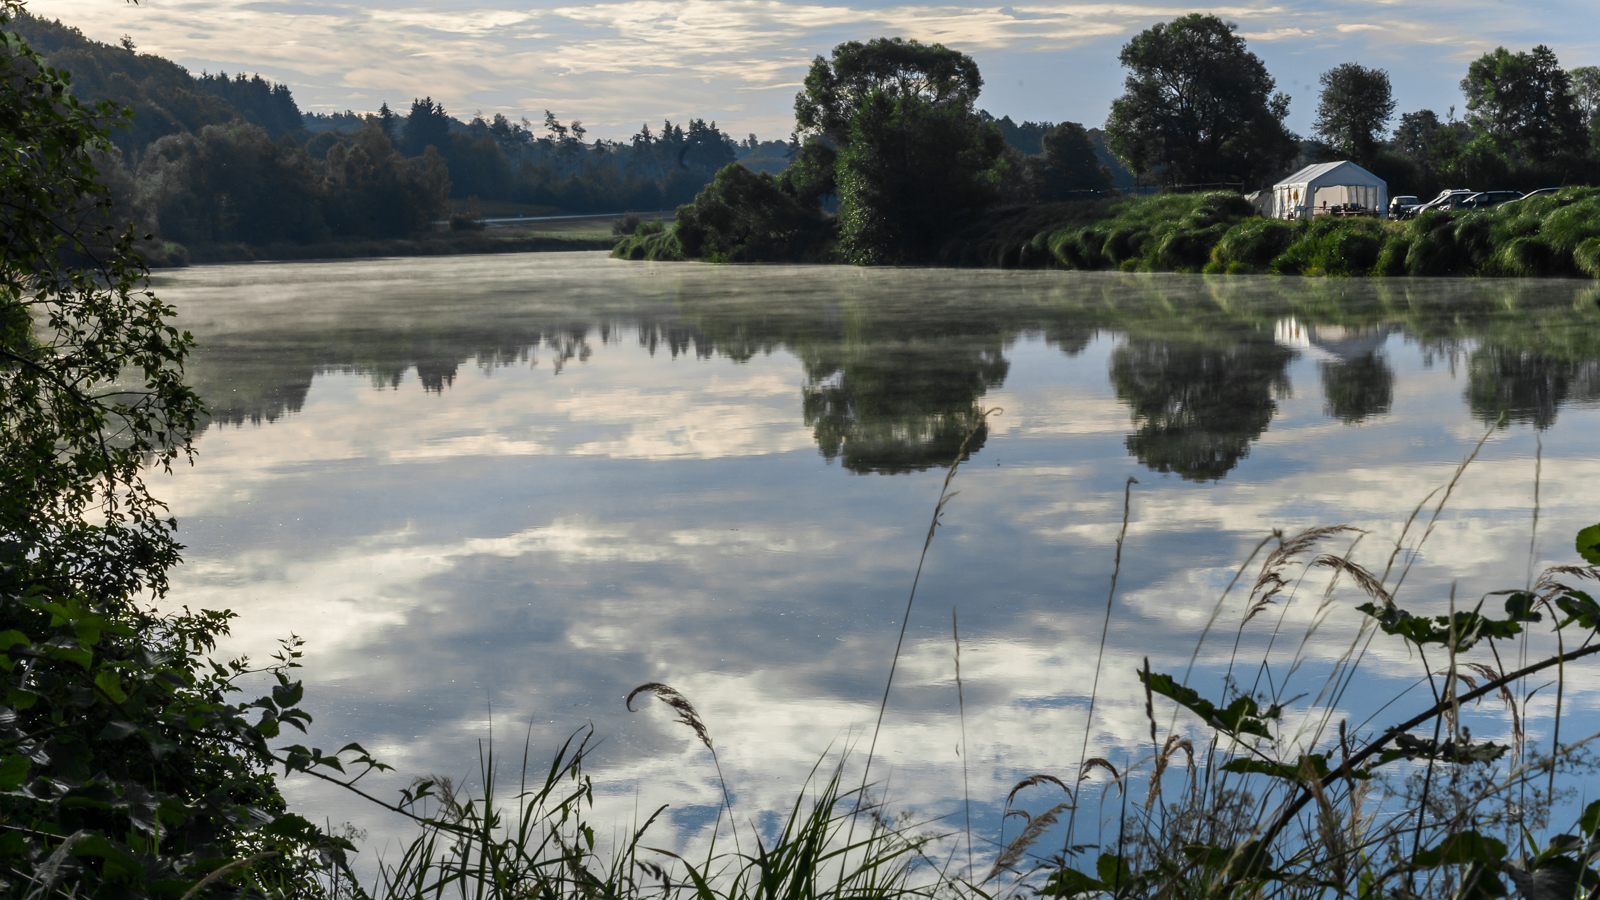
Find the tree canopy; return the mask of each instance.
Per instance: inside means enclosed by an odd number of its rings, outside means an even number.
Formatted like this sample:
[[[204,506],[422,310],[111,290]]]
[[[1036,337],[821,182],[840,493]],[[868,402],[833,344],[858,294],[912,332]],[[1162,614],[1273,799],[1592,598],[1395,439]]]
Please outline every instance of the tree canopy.
[[[1134,37],[1121,51],[1120,62],[1129,70],[1123,95],[1114,101],[1106,127],[1109,148],[1140,176],[1156,173],[1166,184],[1238,182],[1253,185],[1274,177],[1296,151],[1296,143],[1283,124],[1290,103],[1287,95],[1273,92],[1276,84],[1261,61],[1229,25],[1214,15],[1191,14],[1168,23],[1158,24]]]
[[[1367,68],[1355,63],[1344,63],[1322,74],[1319,79],[1322,86],[1315,126],[1316,133],[1331,147],[1344,156],[1364,165],[1370,164],[1378,149],[1378,143],[1394,113],[1395,106],[1388,74],[1384,70]]]
[[[1540,44],[1528,52],[1512,52],[1501,46],[1472,63],[1460,87],[1467,99],[1467,122],[1503,148],[1536,158],[1577,153],[1583,149],[1586,137],[1570,75],[1561,68],[1552,49]]]
[[[838,144],[849,144],[851,125],[867,99],[878,96],[892,100],[916,100],[931,106],[952,106],[970,112],[983,83],[974,59],[938,44],[930,45],[897,37],[841,43],[832,50],[831,62],[819,56],[814,60],[795,102],[796,120],[799,131],[824,135]]]

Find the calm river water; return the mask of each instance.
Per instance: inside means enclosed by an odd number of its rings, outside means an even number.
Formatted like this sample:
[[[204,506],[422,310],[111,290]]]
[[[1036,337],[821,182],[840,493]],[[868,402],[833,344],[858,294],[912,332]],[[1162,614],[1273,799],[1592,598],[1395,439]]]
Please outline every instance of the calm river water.
[[[951,608],[960,614],[968,767],[978,828],[993,834],[1007,789],[1033,771],[1069,779],[1080,758],[1127,479],[1136,478],[1089,753],[1136,764],[1148,734],[1135,668],[1183,673],[1233,573],[1270,532],[1344,523],[1368,530],[1351,557],[1380,571],[1408,515],[1490,433],[1406,578],[1401,606],[1437,613],[1496,589],[1523,586],[1533,565],[1574,562],[1572,535],[1600,518],[1600,290],[1588,282],[1359,281],[619,263],[594,253],[204,267],[161,274],[154,284],[200,342],[190,372],[213,412],[194,467],[157,481],[189,546],[169,602],[238,611],[231,651],[265,657],[290,632],[303,637],[313,744],[329,749],[357,739],[399,771],[369,780],[383,794],[429,772],[475,781],[480,740],[516,757],[530,728],[536,762],[570,732],[591,722],[604,742],[591,762],[605,823],[670,803],[657,843],[703,839],[720,797],[709,755],[660,703],[630,715],[622,698],[643,681],[670,683],[697,705],[714,737],[735,803],[746,812],[783,809],[819,756],[870,736],[930,515],[956,448],[977,427],[924,572],[878,748],[893,805],[930,816],[955,812],[961,796],[961,737],[952,657]],[[1346,583],[1324,608],[1321,575],[1244,626],[1235,678],[1292,702],[1290,719],[1328,712],[1356,726],[1401,691],[1412,690],[1375,724],[1424,704],[1420,662],[1387,637],[1370,645],[1353,690],[1320,694],[1329,665],[1356,639],[1362,597]],[[1199,651],[1193,683],[1218,696],[1246,606],[1254,565]],[[380,844],[406,832],[395,822],[314,785],[291,780],[289,795],[315,819],[355,822]],[[1592,719],[1597,679],[1591,665],[1569,675],[1577,719]],[[1505,739],[1510,718],[1485,704],[1473,733]],[[1531,702],[1531,735],[1548,740],[1550,696]],[[1542,444],[1541,513],[1533,536],[1536,442]],[[1344,555],[1353,533],[1319,551]]]

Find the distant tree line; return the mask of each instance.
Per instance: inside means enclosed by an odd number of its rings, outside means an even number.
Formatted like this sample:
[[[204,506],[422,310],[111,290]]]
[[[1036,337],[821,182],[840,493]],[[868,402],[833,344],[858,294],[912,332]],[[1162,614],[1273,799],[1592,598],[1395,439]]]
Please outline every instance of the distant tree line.
[[[1124,45],[1119,58],[1129,74],[1102,130],[1069,123],[1016,123],[975,108],[982,79],[973,59],[946,47],[896,39],[844,43],[812,65],[796,103],[796,125],[789,141],[737,140],[705,120],[642,128],[626,141],[589,140],[581,120],[563,121],[548,110],[539,124],[498,115],[459,120],[429,96],[412,100],[409,110],[303,115],[286,86],[245,74],[192,74],[160,57],[89,40],[77,30],[22,14],[6,26],[39,48],[52,65],[75,73],[72,89],[81,100],[109,100],[133,112],[114,140],[122,155],[104,166],[119,203],[142,227],[178,243],[264,243],[415,234],[467,198],[577,213],[689,208],[669,253],[708,258],[845,258],[859,263],[925,261],[979,212],[1007,204],[1035,205],[1097,197],[1141,183],[1173,190],[1215,184],[1262,189],[1302,164],[1350,158],[1388,180],[1391,194],[1431,195],[1442,187],[1523,188],[1593,182],[1600,170],[1600,68],[1563,69],[1547,46],[1520,53],[1500,48],[1471,63],[1463,79],[1464,113],[1418,110],[1397,116],[1387,73],[1347,62],[1324,73],[1313,137],[1297,136],[1285,126],[1290,100],[1232,26],[1213,15],[1192,14],[1146,29]]]
[[[1232,28],[1217,17],[1195,14],[1149,28],[1124,46],[1119,59],[1128,70],[1124,94],[1114,102],[1105,128],[1112,150],[1135,173],[1153,184],[1238,183],[1249,189],[1266,187],[1298,165],[1348,158],[1387,180],[1391,195],[1407,193],[1428,197],[1445,188],[1518,189],[1593,183],[1600,174],[1600,67],[1562,70],[1553,51],[1542,45],[1521,53],[1500,47],[1471,63],[1461,83],[1466,113],[1459,119],[1453,106],[1443,117],[1428,108],[1395,116],[1396,106],[1387,72],[1348,62],[1323,72],[1313,136],[1303,139],[1284,127],[1290,101]]]
[[[677,226],[625,239],[617,253],[632,258],[845,260],[859,264],[892,264],[950,258],[950,246],[990,209],[1006,204],[1039,205],[1104,196],[1122,176],[1169,190],[1266,188],[1301,165],[1350,158],[1388,180],[1393,194],[1431,195],[1441,187],[1522,188],[1593,183],[1600,175],[1600,68],[1563,69],[1547,46],[1516,53],[1500,48],[1472,63],[1460,85],[1467,99],[1465,120],[1424,110],[1402,115],[1392,134],[1395,106],[1387,72],[1347,62],[1324,73],[1314,139],[1301,138],[1285,126],[1291,102],[1233,26],[1214,15],[1192,14],[1151,27],[1127,42],[1118,58],[1129,73],[1101,133],[1074,123],[1046,124],[997,120],[973,106],[983,80],[973,59],[948,48],[895,38],[845,43],[815,60],[795,101],[797,138],[791,166],[778,175],[726,168],[693,203],[679,210]],[[823,213],[836,200],[837,217]]]
[[[112,129],[119,155],[101,161],[119,211],[143,229],[178,245],[303,243],[338,238],[390,238],[416,235],[447,215],[453,199],[477,198],[574,213],[669,209],[692,200],[718,169],[745,155],[770,168],[782,168],[789,145],[751,138],[741,143],[704,120],[642,128],[627,142],[588,140],[581,121],[564,123],[548,110],[539,126],[498,115],[461,122],[430,97],[416,99],[402,115],[385,104],[375,113],[303,114],[288,87],[257,76],[202,73],[198,77],[166,59],[138,52],[130,40],[117,47],[90,40],[76,29],[21,13],[6,24],[56,67],[72,73],[72,92],[83,102],[106,100],[132,113],[122,128]]]

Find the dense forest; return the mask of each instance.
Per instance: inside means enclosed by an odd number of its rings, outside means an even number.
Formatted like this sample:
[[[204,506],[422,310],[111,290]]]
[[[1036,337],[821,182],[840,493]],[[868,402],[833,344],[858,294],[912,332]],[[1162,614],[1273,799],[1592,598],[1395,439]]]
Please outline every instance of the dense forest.
[[[539,213],[596,213],[669,209],[690,201],[719,169],[743,157],[756,169],[781,170],[791,146],[784,141],[737,140],[704,120],[642,128],[626,142],[587,139],[581,121],[564,122],[548,111],[539,125],[502,116],[459,121],[430,97],[415,99],[402,114],[384,104],[376,113],[302,114],[287,86],[245,74],[191,73],[173,62],[139,51],[129,40],[116,47],[88,39],[76,29],[19,12],[5,27],[34,46],[51,66],[70,73],[72,92],[82,102],[107,101],[131,113],[111,138],[117,152],[105,155],[100,163],[121,215],[160,239],[144,248],[156,263],[186,257],[185,247],[321,242],[341,238],[399,238],[427,232],[461,200],[496,201]]]

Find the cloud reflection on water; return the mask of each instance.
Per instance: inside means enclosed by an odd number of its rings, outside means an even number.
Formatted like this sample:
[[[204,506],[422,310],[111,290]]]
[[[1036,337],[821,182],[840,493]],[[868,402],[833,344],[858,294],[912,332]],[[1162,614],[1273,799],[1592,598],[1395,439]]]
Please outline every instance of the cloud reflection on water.
[[[1007,407],[966,470],[930,560],[881,748],[894,773],[895,797],[926,812],[949,811],[956,783],[948,609],[960,606],[974,791],[988,821],[1015,775],[1070,766],[1081,731],[1126,476],[1139,477],[1096,726],[1104,753],[1132,753],[1146,726],[1130,672],[1146,654],[1158,670],[1181,670],[1233,571],[1267,531],[1341,522],[1370,530],[1356,557],[1379,566],[1402,520],[1483,435],[1481,393],[1524,415],[1493,434],[1411,577],[1413,611],[1435,611],[1454,578],[1463,597],[1520,583],[1526,563],[1534,426],[1544,427],[1543,558],[1565,562],[1572,531],[1596,518],[1585,491],[1600,474],[1589,386],[1597,319],[1551,285],[1403,282],[1404,304],[1366,284],[1036,274],[666,266],[648,270],[587,257],[552,256],[271,267],[272,282],[236,289],[243,266],[191,270],[158,285],[201,338],[195,373],[207,398],[228,413],[201,438],[201,463],[164,486],[190,548],[171,600],[240,611],[235,646],[258,653],[291,629],[308,638],[307,675],[320,746],[360,740],[412,773],[468,774],[491,711],[502,741],[531,721],[536,749],[590,720],[608,740],[597,759],[611,814],[671,802],[677,810],[717,802],[704,752],[662,716],[624,713],[620,697],[640,681],[663,680],[689,695],[713,729],[737,802],[749,809],[781,808],[812,761],[871,723],[916,551],[937,491],[944,422],[989,404]],[[1315,669],[1350,644],[1359,621],[1345,596],[1309,648]],[[1242,597],[1235,597],[1201,659],[1201,679],[1214,686],[1231,645]],[[1315,580],[1283,612],[1282,665],[1314,617]],[[308,785],[291,787],[320,812],[394,833],[393,826]],[[1374,680],[1400,684],[1420,671],[1402,650],[1378,643],[1367,666]],[[1290,312],[1324,331],[1319,340],[1282,340],[1278,326]],[[1139,434],[1185,451],[1163,476]],[[1592,707],[1593,675],[1575,674],[1579,707]],[[678,821],[684,842],[706,821],[690,808]],[[1244,659],[1258,659],[1266,633],[1250,630]],[[1358,693],[1340,707],[1359,715],[1372,704]],[[1481,737],[1504,729],[1487,708]],[[454,374],[424,385],[422,370]]]

